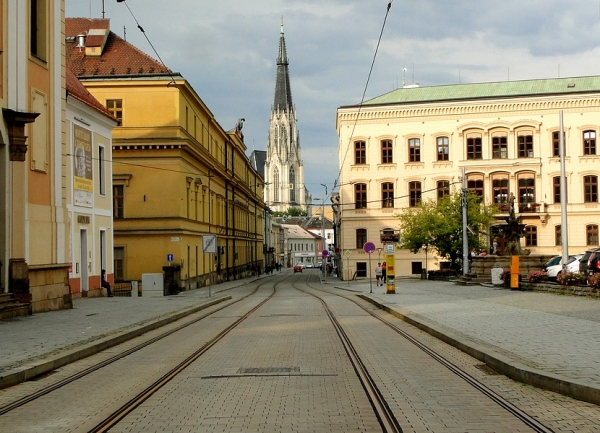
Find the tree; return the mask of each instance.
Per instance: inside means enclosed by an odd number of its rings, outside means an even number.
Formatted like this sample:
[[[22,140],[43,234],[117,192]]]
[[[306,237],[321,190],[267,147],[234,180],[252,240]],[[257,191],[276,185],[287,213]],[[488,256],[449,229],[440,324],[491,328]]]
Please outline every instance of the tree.
[[[407,209],[398,217],[400,222],[400,247],[416,253],[423,248],[436,250],[440,257],[450,259],[452,267],[456,269],[460,268],[462,260],[463,241],[462,232],[462,199],[460,191],[455,191],[437,201],[430,199],[423,201],[416,207]],[[476,195],[470,192],[467,196],[467,215],[468,227],[473,231],[468,233],[468,241],[470,246],[479,250],[487,247],[487,240],[485,236],[489,225],[494,219],[494,214],[498,212],[496,206],[484,206]]]

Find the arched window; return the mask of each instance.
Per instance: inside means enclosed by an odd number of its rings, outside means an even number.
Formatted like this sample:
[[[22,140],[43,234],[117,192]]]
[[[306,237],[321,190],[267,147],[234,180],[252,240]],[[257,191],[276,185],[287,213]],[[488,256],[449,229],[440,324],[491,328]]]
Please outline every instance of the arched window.
[[[437,161],[448,161],[449,159],[449,138],[444,136],[445,137],[438,137],[436,141],[437,141]]]
[[[273,187],[274,189],[274,201],[279,203],[280,199],[280,187],[279,176],[279,172],[278,168],[275,168],[274,175]]]
[[[383,182],[382,185],[382,208],[394,208],[394,184],[390,182]]]
[[[362,209],[367,208],[367,185],[363,183],[358,183],[356,184],[355,185],[355,209]]]
[[[493,159],[504,159],[508,158],[507,135],[506,133],[496,133],[492,135],[492,155]]]
[[[493,203],[497,205],[502,211],[508,211],[508,199],[510,194],[509,185],[509,179],[508,174],[501,173],[503,174],[496,174],[493,176],[492,183]]]
[[[533,151],[533,132],[529,131],[519,133],[517,138],[518,144],[518,154],[519,158],[530,158],[534,156]]]
[[[358,249],[362,249],[364,245],[367,241],[367,229],[357,229],[356,232],[356,248]]]
[[[467,177],[467,189],[472,192],[479,197],[480,202],[484,201],[484,184],[483,175],[471,175]]]
[[[290,193],[290,202],[295,204],[296,200],[296,191],[295,172],[293,166],[290,170],[289,175],[289,179],[290,185],[289,183]]]
[[[537,246],[537,227],[535,226],[526,226],[525,229],[525,242],[526,246]]]
[[[437,181],[437,199],[440,200],[444,197],[450,194],[450,182],[446,180],[441,180],[443,181]]]
[[[481,134],[469,134],[466,139],[467,149],[467,160],[473,160],[482,159],[482,139]]]

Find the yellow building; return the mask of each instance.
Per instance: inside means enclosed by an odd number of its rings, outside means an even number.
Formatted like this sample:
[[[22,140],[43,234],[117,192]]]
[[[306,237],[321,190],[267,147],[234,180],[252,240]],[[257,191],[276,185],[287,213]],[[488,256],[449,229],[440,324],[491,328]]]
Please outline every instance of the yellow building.
[[[71,301],[68,280],[70,245],[69,219],[67,209],[68,192],[64,181],[67,150],[62,128],[65,117],[64,44],[63,22],[64,16],[64,1],[33,0],[29,1],[0,0],[1,31],[0,36],[0,101],[3,117],[0,127],[0,291],[10,293],[16,298],[30,303],[33,312],[70,307]]]
[[[535,254],[561,254],[561,213],[559,139],[559,112],[564,111],[566,162],[567,200],[561,201],[567,207],[569,254],[579,253],[591,246],[598,246],[598,226],[600,219],[598,199],[598,181],[600,161],[597,139],[600,129],[598,118],[600,114],[600,76],[526,81],[402,88],[365,102],[362,106],[346,106],[338,109],[337,120],[341,174],[340,184],[341,248],[350,251],[349,265],[353,270],[366,271],[367,255],[361,251],[364,242],[371,241],[381,248],[380,230],[398,228],[398,220],[393,216],[405,208],[415,206],[423,198],[438,198],[454,188],[460,189],[462,168],[466,171],[467,188],[480,196],[484,202],[497,204],[501,210],[497,223],[490,226],[489,239],[498,238],[500,249],[504,246],[499,231],[503,217],[508,216],[508,200],[512,193],[516,197],[517,212],[526,226],[522,246]],[[421,269],[439,267],[440,257],[397,251],[396,275],[418,274]]]
[[[263,197],[264,181],[249,164],[242,134],[243,119],[232,131],[226,131],[216,122],[212,113],[184,78],[143,53],[110,31],[108,19],[66,18],[66,36],[88,35],[67,45],[67,63],[86,87],[121,123],[113,132],[113,206],[114,228],[114,280],[142,280],[142,275],[162,273],[165,266],[174,266],[182,289],[196,288],[212,282],[244,276],[263,261],[264,204]],[[217,254],[205,253],[211,235],[217,237]]]

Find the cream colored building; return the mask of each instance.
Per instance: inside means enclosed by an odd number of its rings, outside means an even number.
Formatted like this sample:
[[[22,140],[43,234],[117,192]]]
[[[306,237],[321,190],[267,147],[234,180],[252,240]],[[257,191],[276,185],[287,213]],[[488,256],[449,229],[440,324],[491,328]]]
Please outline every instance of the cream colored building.
[[[0,292],[8,292],[15,298],[31,305],[31,311],[35,312],[71,307],[71,300],[68,279],[70,239],[69,219],[67,209],[68,192],[64,182],[65,176],[64,169],[68,159],[63,127],[65,116],[64,47],[64,0],[49,1],[41,0],[0,0],[0,105],[2,109],[2,121],[0,125]]]
[[[522,246],[535,254],[561,254],[561,211],[559,139],[559,111],[564,112],[569,253],[573,254],[598,245],[598,225],[600,221],[598,198],[598,179],[600,175],[600,153],[598,147],[600,128],[600,76],[526,81],[402,88],[365,102],[362,106],[342,106],[337,111],[337,129],[339,134],[341,238],[341,252],[350,251],[350,260],[343,259],[343,266],[350,265],[344,276],[365,268],[368,258],[361,248],[365,241],[371,241],[381,248],[380,230],[399,228],[395,214],[425,198],[436,199],[454,188],[461,189],[461,172],[465,167],[468,189],[480,195],[485,203],[497,203],[501,210],[497,223],[490,227],[489,239],[498,238],[498,230],[508,212],[508,198],[514,193],[517,213],[526,225]],[[396,251],[396,269],[399,276],[419,273],[421,269],[438,267],[441,259],[435,256]],[[498,241],[503,248],[503,238]]]

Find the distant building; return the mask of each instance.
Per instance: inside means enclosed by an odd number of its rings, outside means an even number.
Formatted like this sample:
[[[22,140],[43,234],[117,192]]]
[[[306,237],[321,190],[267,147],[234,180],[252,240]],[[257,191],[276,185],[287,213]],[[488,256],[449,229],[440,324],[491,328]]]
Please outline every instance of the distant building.
[[[298,225],[288,224],[281,224],[285,231],[285,243],[287,254],[287,267],[292,267],[297,264],[301,264],[305,265],[310,264],[314,266],[318,263],[319,251],[321,251],[323,245],[321,236],[316,235]]]
[[[266,153],[262,151],[254,151],[251,159],[255,165],[257,171],[261,172],[260,166],[264,164],[265,194],[265,201],[271,210],[283,212],[292,207],[296,207],[306,211],[311,201],[310,195],[304,184],[304,169],[301,154],[300,140],[297,125],[296,111],[292,101],[292,96],[288,66],[289,66],[282,24],[280,35],[274,101],[271,111],[270,126]]]
[[[340,140],[339,157],[341,170],[339,214],[341,225],[341,250],[349,252],[350,271],[342,274],[365,273],[369,256],[361,249],[368,240],[381,247],[380,231],[398,229],[399,220],[394,216],[404,209],[417,206],[422,199],[437,199],[461,187],[463,167],[466,173],[466,186],[488,204],[495,203],[500,209],[497,219],[482,236],[490,242],[495,238],[502,250],[505,241],[501,235],[501,227],[509,211],[508,200],[512,193],[516,199],[515,210],[526,226],[522,246],[535,254],[561,254],[562,206],[568,206],[569,254],[576,254],[592,246],[598,246],[600,153],[598,143],[600,107],[600,76],[424,87],[401,88],[368,101],[360,106],[343,106],[337,110],[337,128]],[[415,254],[402,250],[396,253],[396,275],[420,274],[421,269],[439,267],[441,258],[425,251]],[[567,198],[560,195],[559,113],[562,109],[564,113],[567,184]]]

